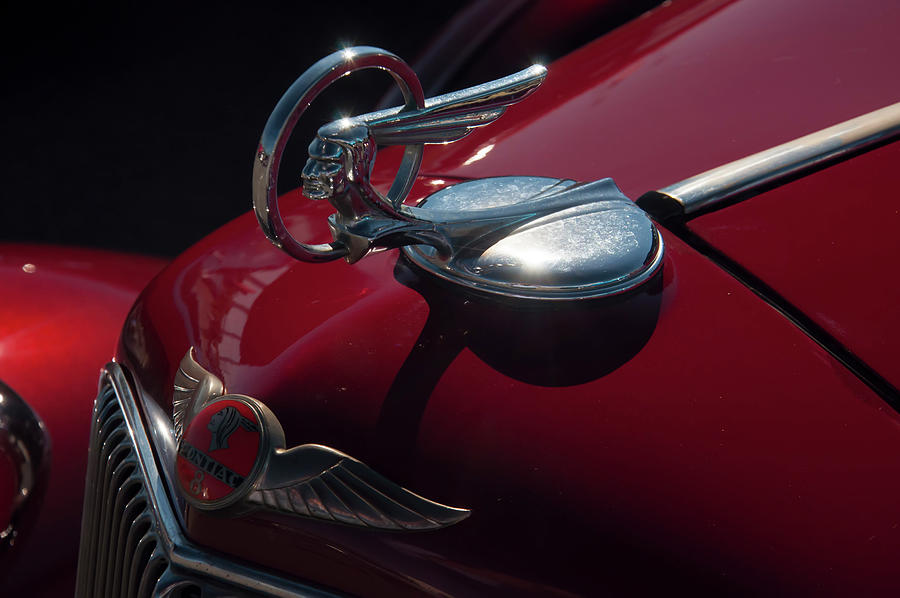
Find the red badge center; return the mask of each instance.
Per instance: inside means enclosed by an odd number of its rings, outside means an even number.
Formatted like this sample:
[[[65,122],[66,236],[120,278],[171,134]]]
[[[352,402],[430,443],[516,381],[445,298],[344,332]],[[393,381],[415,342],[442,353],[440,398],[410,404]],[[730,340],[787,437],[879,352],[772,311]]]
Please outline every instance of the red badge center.
[[[242,486],[252,471],[259,455],[261,440],[261,424],[253,410],[244,401],[226,399],[216,401],[203,409],[190,423],[185,431],[179,448],[176,467],[179,481],[186,496],[200,503],[212,503],[225,499]]]

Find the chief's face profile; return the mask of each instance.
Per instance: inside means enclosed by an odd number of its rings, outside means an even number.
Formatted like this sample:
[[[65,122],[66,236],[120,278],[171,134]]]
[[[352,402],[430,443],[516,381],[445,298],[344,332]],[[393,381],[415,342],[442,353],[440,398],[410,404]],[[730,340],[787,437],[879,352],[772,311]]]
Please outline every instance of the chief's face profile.
[[[228,406],[213,414],[207,426],[212,436],[209,450],[213,451],[228,447],[228,439],[238,426],[240,422],[240,415],[236,408],[232,406]]]
[[[224,418],[224,414],[225,410],[224,409],[217,412],[211,417],[210,421],[207,426],[209,430],[215,434],[216,430],[220,427]]]
[[[310,158],[302,170],[301,176],[304,195],[311,199],[329,199],[345,190],[345,179],[343,167],[341,163],[315,159]]]

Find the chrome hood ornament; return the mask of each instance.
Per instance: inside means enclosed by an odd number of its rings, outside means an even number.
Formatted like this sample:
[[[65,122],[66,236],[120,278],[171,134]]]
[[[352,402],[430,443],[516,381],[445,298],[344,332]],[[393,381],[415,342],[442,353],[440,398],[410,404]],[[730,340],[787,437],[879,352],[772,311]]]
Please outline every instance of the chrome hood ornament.
[[[309,443],[286,450],[284,433],[275,415],[262,403],[248,396],[227,394],[222,381],[198,364],[190,348],[182,360],[174,381],[173,414],[177,451],[175,479],[178,489],[190,505],[202,510],[233,514],[258,509],[272,510],[287,514],[369,528],[399,531],[423,531],[442,528],[461,521],[471,515],[469,510],[450,507],[423,498],[387,479],[356,459],[332,448]]]
[[[498,177],[465,182],[443,190],[413,207],[404,203],[417,175],[425,143],[450,143],[499,118],[508,106],[526,98],[543,82],[547,70],[538,64],[505,78],[426,100],[416,74],[398,56],[376,47],[354,47],[331,54],[313,65],[285,92],[266,124],[259,145],[253,171],[253,205],[262,230],[276,246],[297,259],[314,263],[342,258],[353,264],[374,250],[402,247],[411,261],[439,277],[475,290],[514,297],[545,299],[579,299],[622,293],[650,279],[662,263],[663,242],[652,220],[621,193],[610,179],[587,183],[540,177]],[[309,159],[302,173],[304,195],[313,200],[327,199],[337,211],[329,219],[333,243],[316,245],[302,243],[291,236],[281,216],[277,200],[277,181],[281,155],[295,124],[314,99],[331,83],[352,72],[373,68],[388,70],[401,90],[405,106],[338,120],[321,127],[309,147]],[[396,178],[386,196],[372,186],[369,177],[379,144],[407,146]]]

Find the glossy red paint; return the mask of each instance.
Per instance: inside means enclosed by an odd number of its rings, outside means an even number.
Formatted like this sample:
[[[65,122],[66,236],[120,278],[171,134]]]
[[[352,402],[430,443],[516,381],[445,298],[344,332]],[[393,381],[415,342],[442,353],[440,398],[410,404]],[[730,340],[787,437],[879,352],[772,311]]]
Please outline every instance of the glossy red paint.
[[[0,378],[16,391],[37,412],[46,425],[52,440],[50,479],[34,529],[22,541],[15,567],[4,574],[2,590],[10,595],[51,596],[73,594],[86,460],[86,442],[92,402],[96,394],[98,370],[112,356],[119,327],[117,321],[125,316],[139,291],[165,263],[150,258],[60,247],[0,244],[0,285],[3,289],[3,300],[0,304]]]
[[[137,305],[123,339],[122,359],[142,381],[171,383],[178,355],[193,344],[199,362],[224,379],[230,392],[251,394],[269,404],[286,428],[289,444],[317,442],[345,450],[422,495],[475,511],[464,524],[427,534],[368,533],[340,526],[267,515],[226,520],[190,512],[189,531],[202,544],[352,593],[415,594],[431,589],[460,594],[637,591],[676,586],[718,591],[771,589],[841,593],[851,588],[883,589],[894,583],[893,562],[900,540],[893,518],[900,487],[900,439],[897,415],[809,339],[729,276],[667,234],[669,253],[660,284],[630,298],[567,311],[530,309],[457,296],[400,266],[389,251],[356,264],[298,264],[268,245],[249,214],[192,250],[156,280]],[[162,384],[150,394],[168,408],[171,390]],[[315,219],[321,210],[316,204],[304,206]]]
[[[285,428],[288,444],[322,443],[347,452],[420,495],[474,511],[463,523],[436,532],[413,534],[371,532],[267,513],[224,519],[188,510],[188,534],[202,545],[355,595],[563,595],[690,590],[709,593],[894,594],[900,589],[894,566],[900,545],[896,505],[900,496],[900,417],[866,386],[773,308],[666,230],[667,254],[661,277],[629,297],[565,307],[489,301],[437,284],[385,251],[357,263],[299,264],[267,244],[251,215],[237,219],[184,254],[145,291],[126,322],[118,355],[146,395],[170,410],[172,378],[183,354],[194,345],[198,362],[224,380],[229,391],[253,396],[270,406]],[[552,66],[545,86],[500,121],[455,144],[431,150],[426,171],[454,177],[530,174],[590,180],[610,175],[632,196],[897,100],[900,81],[886,76],[900,43],[891,26],[900,16],[896,3],[874,1],[867,11],[836,2],[685,2],[660,8]],[[285,211],[299,239],[324,241],[327,204],[300,202]],[[444,183],[425,177],[414,195]],[[844,200],[826,191],[822,201]]]
[[[894,143],[847,162],[833,166],[815,175],[798,180],[752,199],[693,220],[689,228],[744,266],[827,331],[853,353],[880,373],[896,388],[900,388],[900,286],[894,273],[896,257],[900,252],[900,198],[897,191],[900,187],[900,144]]]
[[[722,164],[893,103],[900,99],[900,78],[885,75],[894,71],[892,59],[900,54],[900,39],[894,28],[900,17],[900,2],[875,0],[862,5],[837,1],[724,0],[684,1],[662,6],[552,64],[545,82],[527,101],[510,108],[497,125],[479,130],[453,145],[428,147],[422,172],[469,177],[527,174],[589,180],[610,176],[632,198]]]
[[[330,263],[325,268],[310,270],[276,249],[260,233],[249,214],[231,222],[181,255],[147,288],[126,321],[120,353],[139,374],[137,381],[151,396],[168,397],[177,367],[188,346],[194,346],[214,374],[229,380],[229,391],[241,393],[235,379],[245,375],[258,380],[268,376],[258,376],[258,367],[273,361],[335,313],[351,307],[355,302],[370,296],[391,274],[391,266],[378,259],[366,259],[352,267],[342,261]],[[330,240],[326,219],[333,209],[326,202],[310,202],[294,191],[281,198],[281,208],[289,229],[296,238],[313,243]],[[417,321],[424,322],[427,312],[393,313],[386,305],[378,315],[383,329],[374,332],[363,329],[359,332],[375,340],[380,337],[400,363],[410,349],[417,333],[409,332],[407,341],[395,338],[395,330],[401,331]],[[297,276],[315,282],[314,289],[332,289],[326,298],[312,301],[295,314],[291,294]],[[411,197],[421,197],[454,182],[455,178],[421,180],[415,184]],[[340,365],[335,355],[321,355],[322,366],[315,376],[323,381]],[[393,374],[380,365],[369,372],[368,386],[381,379],[388,386]],[[399,162],[399,154],[386,152],[378,164],[388,172]],[[289,308],[292,317],[281,320],[271,319],[275,313]],[[392,288],[390,292],[416,296],[412,290]],[[367,319],[373,316],[368,307],[358,314]],[[350,345],[350,358],[359,350]],[[279,384],[278,376],[272,376],[272,384]],[[386,182],[383,173],[375,182]],[[304,345],[315,354],[315,346]]]

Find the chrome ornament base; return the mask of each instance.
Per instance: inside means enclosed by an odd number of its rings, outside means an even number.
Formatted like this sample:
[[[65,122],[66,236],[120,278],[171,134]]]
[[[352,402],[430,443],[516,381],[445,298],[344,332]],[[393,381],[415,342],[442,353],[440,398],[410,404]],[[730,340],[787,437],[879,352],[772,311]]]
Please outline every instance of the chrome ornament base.
[[[423,245],[406,246],[402,250],[413,263],[432,274],[475,291],[515,298],[569,300],[611,296],[631,290],[652,278],[662,264],[664,244],[658,230],[647,214],[622,194],[610,178],[583,185],[570,180],[540,177],[495,177],[464,182],[441,190],[425,199],[419,206],[424,211],[458,211],[477,218],[479,211],[525,206],[538,201],[543,208],[549,204],[573,204],[514,227],[474,239],[445,259],[434,248]]]

